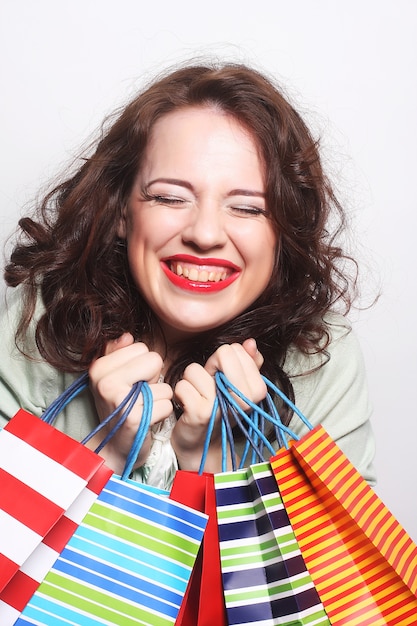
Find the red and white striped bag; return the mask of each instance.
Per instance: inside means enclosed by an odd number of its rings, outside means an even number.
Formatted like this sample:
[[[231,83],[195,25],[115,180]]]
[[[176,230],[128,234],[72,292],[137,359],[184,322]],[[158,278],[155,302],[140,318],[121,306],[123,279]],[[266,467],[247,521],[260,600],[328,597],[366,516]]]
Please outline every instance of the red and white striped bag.
[[[78,442],[24,410],[20,410],[0,432],[0,622],[3,626],[14,623],[13,615],[17,616],[30,598],[112,474],[101,457]]]

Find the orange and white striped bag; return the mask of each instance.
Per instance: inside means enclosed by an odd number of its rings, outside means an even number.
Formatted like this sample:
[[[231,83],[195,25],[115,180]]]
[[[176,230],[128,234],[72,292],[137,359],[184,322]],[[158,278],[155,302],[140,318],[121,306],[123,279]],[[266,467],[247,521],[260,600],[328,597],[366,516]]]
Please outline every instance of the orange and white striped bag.
[[[318,426],[299,441],[292,443],[289,449],[281,449],[270,461],[288,515],[310,574],[333,626],[414,626],[417,622],[417,547],[399,523],[322,427]]]

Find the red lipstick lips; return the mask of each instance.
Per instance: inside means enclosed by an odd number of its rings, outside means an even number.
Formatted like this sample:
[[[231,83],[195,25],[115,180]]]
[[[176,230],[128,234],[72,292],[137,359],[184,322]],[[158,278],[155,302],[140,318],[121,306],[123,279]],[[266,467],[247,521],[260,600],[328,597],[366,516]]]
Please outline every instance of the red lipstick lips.
[[[177,255],[162,260],[161,265],[165,274],[172,284],[184,290],[199,293],[212,293],[220,291],[226,288],[236,280],[240,273],[240,268],[229,261],[223,259],[213,258],[200,258],[189,255]],[[205,280],[198,280],[197,275],[204,273]],[[210,274],[214,278],[209,280]],[[225,274],[225,278],[219,278]],[[175,265],[175,271],[172,269]]]

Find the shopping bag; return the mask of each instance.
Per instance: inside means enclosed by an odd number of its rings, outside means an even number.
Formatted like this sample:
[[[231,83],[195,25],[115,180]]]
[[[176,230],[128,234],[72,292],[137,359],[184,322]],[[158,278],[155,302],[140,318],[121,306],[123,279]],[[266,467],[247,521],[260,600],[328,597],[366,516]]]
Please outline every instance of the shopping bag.
[[[176,626],[227,626],[226,614],[221,573],[218,528],[217,523],[216,504],[213,474],[178,470],[175,476],[170,494],[170,498],[199,510],[209,516],[203,540],[176,622]]]
[[[224,590],[229,625],[246,624],[279,624],[283,626],[330,625],[329,621],[304,561],[287,516],[269,463],[260,463],[247,468],[215,475],[221,561]]]
[[[46,535],[0,593],[0,625],[5,626],[12,626],[15,622],[66,545],[96,498],[113,473],[107,466],[102,465],[70,507]]]
[[[155,626],[174,624],[191,574],[207,521],[207,516],[133,481],[112,476],[17,621],[16,626],[47,624],[60,625],[88,626],[117,624],[123,626],[137,624]]]
[[[410,626],[417,624],[417,547],[377,495],[320,425],[288,449],[281,449],[271,462],[280,492],[304,558],[332,624],[337,626],[392,625]]]
[[[104,460],[96,454],[82,445],[26,411],[20,410],[0,432],[0,590],[3,590],[22,565],[66,511],[82,492],[89,481],[103,464]]]

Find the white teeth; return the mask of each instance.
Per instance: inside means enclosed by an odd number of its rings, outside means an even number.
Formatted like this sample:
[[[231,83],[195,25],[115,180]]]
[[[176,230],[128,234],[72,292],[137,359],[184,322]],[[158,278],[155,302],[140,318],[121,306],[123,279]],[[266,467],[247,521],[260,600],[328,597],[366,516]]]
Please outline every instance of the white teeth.
[[[226,279],[228,275],[227,271],[219,271],[213,270],[209,271],[205,269],[199,271],[197,267],[190,267],[184,266],[179,263],[171,263],[171,270],[179,276],[183,276],[191,281],[198,282],[218,282]]]
[[[189,280],[193,281],[197,281],[199,278],[199,273],[197,269],[194,268],[189,271],[188,276]]]
[[[208,282],[208,278],[209,274],[208,271],[204,270],[205,271],[200,272],[199,279],[200,282]]]

